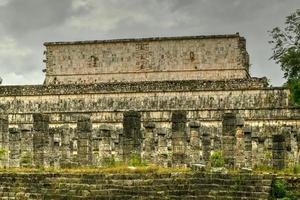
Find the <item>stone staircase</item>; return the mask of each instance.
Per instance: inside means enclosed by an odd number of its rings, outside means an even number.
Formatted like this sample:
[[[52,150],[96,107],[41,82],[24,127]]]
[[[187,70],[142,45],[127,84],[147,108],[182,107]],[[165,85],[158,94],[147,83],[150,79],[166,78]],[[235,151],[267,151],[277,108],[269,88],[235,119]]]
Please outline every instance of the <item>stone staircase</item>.
[[[177,173],[155,174],[62,174],[50,173],[32,174],[20,173],[16,174],[12,173],[2,173],[0,176],[0,199],[51,199],[74,200],[93,199],[97,200],[118,199],[203,199],[207,200],[246,199],[252,200],[263,199],[268,199],[270,192],[273,175],[246,175],[241,174],[235,175],[203,173]]]

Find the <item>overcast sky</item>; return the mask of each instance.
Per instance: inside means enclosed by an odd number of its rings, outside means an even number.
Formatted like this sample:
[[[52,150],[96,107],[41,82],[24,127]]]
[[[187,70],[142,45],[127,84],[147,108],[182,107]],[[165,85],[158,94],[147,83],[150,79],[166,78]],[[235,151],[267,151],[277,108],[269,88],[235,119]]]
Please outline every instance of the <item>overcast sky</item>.
[[[300,7],[300,0],[0,0],[0,76],[4,80],[2,84],[43,84],[44,76],[42,69],[46,67],[42,64],[44,47],[43,42],[48,41],[99,40],[106,39],[169,36],[201,35],[212,34],[229,34],[238,32],[247,39],[247,50],[250,55],[251,75],[260,77],[267,76],[271,81],[271,85],[281,85],[284,81],[280,66],[268,59],[272,55],[271,46],[267,43],[270,38],[267,31],[276,26],[283,26],[286,16]]]

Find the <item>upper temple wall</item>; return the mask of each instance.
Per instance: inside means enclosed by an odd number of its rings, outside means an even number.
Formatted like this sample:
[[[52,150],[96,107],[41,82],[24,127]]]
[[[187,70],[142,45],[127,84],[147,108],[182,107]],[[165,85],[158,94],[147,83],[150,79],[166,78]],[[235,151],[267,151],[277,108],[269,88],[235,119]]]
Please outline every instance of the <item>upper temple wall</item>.
[[[248,70],[248,56],[245,46],[245,40],[237,34],[233,35],[209,36],[162,38],[133,39],[97,41],[75,42],[67,42],[45,43],[46,49],[46,84],[84,84],[104,82],[150,81],[173,80],[214,80],[241,79],[249,77]]]

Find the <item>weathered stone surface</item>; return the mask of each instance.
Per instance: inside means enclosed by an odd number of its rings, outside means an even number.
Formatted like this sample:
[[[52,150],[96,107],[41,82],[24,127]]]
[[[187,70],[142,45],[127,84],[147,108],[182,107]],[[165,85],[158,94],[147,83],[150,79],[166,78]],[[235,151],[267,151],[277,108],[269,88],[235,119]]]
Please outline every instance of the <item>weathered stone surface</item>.
[[[44,43],[47,49],[46,54],[46,84],[80,84],[104,82],[121,82],[144,81],[177,80],[220,80],[228,79],[245,78],[249,77],[248,69],[249,65],[248,55],[245,48],[245,39],[236,34],[234,35],[182,37],[115,40],[60,43]]]
[[[0,173],[0,196],[4,199],[229,199],[265,200],[270,198],[272,181],[279,179],[283,179],[287,181],[288,185],[288,190],[298,198],[300,197],[299,193],[300,179],[296,177],[295,178],[287,177],[276,177],[276,175],[271,175],[233,174],[193,172],[191,173],[170,173],[160,174],[156,173],[146,174],[105,174],[99,173],[91,174],[77,173],[73,174],[55,173]]]
[[[300,138],[299,134],[300,120],[300,109],[293,106],[289,98],[289,89],[268,87],[267,78],[254,78],[244,74],[240,70],[247,72],[248,68],[245,41],[237,35],[229,36],[149,39],[143,40],[128,40],[67,43],[48,43],[46,85],[25,86],[0,86],[0,147],[3,153],[0,166],[40,166],[65,167],[83,165],[101,166],[115,160],[128,160],[134,154],[149,162],[164,166],[190,166],[195,163],[210,165],[210,156],[217,151],[223,151],[226,166],[238,168],[245,167],[250,168],[260,165],[292,166],[299,163]],[[152,65],[140,70],[140,56],[151,60]],[[285,139],[284,144],[272,139],[273,135],[284,135]],[[62,80],[55,80],[65,84],[52,84],[58,72]],[[9,128],[18,130],[18,134],[9,134]],[[77,81],[79,72],[82,72],[81,81]],[[106,48],[111,53],[101,54]],[[109,55],[113,55],[114,61],[109,61]],[[155,55],[148,55],[149,51],[155,51]],[[214,72],[214,77],[210,78],[210,72]],[[135,52],[139,57],[131,57]],[[215,67],[223,68],[217,72]],[[144,42],[148,44],[142,49]],[[97,60],[101,56],[105,60]],[[75,76],[67,76],[73,72]],[[112,81],[112,73],[116,82]],[[122,82],[125,76],[127,81]],[[147,78],[143,77],[147,73]]]

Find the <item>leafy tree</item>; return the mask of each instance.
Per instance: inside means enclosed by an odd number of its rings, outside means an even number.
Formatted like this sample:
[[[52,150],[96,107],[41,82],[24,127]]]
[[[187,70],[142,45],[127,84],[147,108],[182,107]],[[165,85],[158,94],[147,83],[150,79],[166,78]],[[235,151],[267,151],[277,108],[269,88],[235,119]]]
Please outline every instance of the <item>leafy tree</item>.
[[[300,105],[300,8],[290,15],[286,17],[285,26],[283,29],[276,27],[269,33],[273,39],[268,43],[273,44],[273,54],[271,58],[281,65],[281,68],[284,73],[284,78],[288,79],[286,84],[291,90],[291,94],[293,99],[296,104]]]

